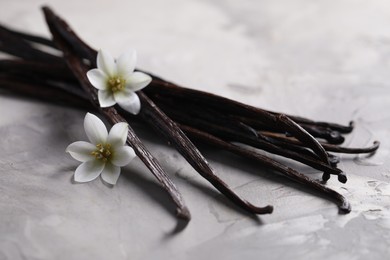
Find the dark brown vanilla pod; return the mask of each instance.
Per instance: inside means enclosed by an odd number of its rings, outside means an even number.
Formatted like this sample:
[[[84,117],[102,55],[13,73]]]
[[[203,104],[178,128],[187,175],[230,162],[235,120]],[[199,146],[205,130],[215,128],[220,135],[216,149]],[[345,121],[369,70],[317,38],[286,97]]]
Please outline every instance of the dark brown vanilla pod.
[[[326,151],[331,152],[337,153],[354,154],[372,153],[376,151],[379,147],[380,146],[380,142],[378,141],[374,141],[372,145],[368,147],[358,148],[354,148],[339,146],[337,145],[320,142]],[[261,132],[261,134],[270,138],[287,144],[291,144],[299,146],[304,146],[304,144],[298,140],[294,138],[290,137],[286,137],[286,136],[281,134],[269,132]]]
[[[309,157],[304,153],[300,153],[297,151],[290,151],[266,141],[258,134],[254,134],[249,131],[239,131],[235,128],[232,127],[233,123],[227,118],[220,114],[210,110],[202,110],[201,106],[197,107],[189,106],[185,108],[179,106],[174,108],[171,103],[168,107],[166,104],[161,103],[160,106],[168,115],[176,121],[202,130],[217,136],[231,141],[240,142],[266,151],[295,160],[308,165],[314,168],[330,174],[334,174],[338,176],[340,181],[344,183],[346,182],[346,178],[342,171],[329,164],[325,163],[317,157],[318,158]]]
[[[261,110],[256,116],[242,117],[241,121],[248,120],[252,122],[248,125],[252,125],[252,123],[259,124],[262,126],[271,127],[274,131],[278,129],[274,126],[271,126],[265,122],[261,112],[265,112],[277,116],[284,115],[291,119],[300,125],[311,134],[316,137],[320,137],[325,139],[331,143],[340,144],[345,140],[339,135],[342,133],[346,134],[352,131],[354,126],[353,122],[350,122],[349,126],[326,122],[318,122],[305,118],[287,114],[283,114],[250,106],[245,104],[241,104],[243,108],[252,108],[249,110]],[[208,100],[210,104],[213,98],[218,98],[214,101],[218,101],[219,96],[213,95],[209,93],[197,90],[189,89],[182,87],[153,75],[153,86],[159,89],[158,94],[163,94],[168,91],[170,95],[177,95],[178,93],[170,93],[168,90],[172,88],[177,88],[180,94],[178,96],[185,98],[185,96],[192,96],[188,100],[202,103],[201,100]],[[226,103],[230,103],[229,101],[240,104],[240,102],[224,98]],[[233,115],[242,115],[242,111],[239,113],[233,113]],[[147,91],[154,91],[150,87]],[[229,106],[234,106],[238,104],[229,104]],[[287,130],[282,128],[282,131]],[[253,111],[251,112],[253,116]]]
[[[78,79],[81,85],[88,94],[91,101],[94,106],[101,111],[101,112],[111,124],[122,122],[128,122],[121,116],[120,116],[114,107],[104,108],[100,108],[96,90],[89,82],[86,75],[88,69],[81,58],[74,54],[70,44],[65,40],[62,37],[58,32],[57,24],[56,22],[58,18],[56,16],[48,7],[43,7],[43,9],[48,26],[53,36],[53,40],[57,47],[63,51],[64,57],[65,60],[77,79]],[[127,142],[134,150],[138,156],[155,176],[174,201],[177,207],[177,216],[186,220],[190,220],[191,216],[189,211],[180,193],[174,184],[155,158],[150,153],[137,136],[132,128],[129,126]]]
[[[0,51],[6,52],[17,57],[20,57],[27,60],[43,61],[48,62],[56,62],[61,61],[60,57],[56,57],[43,51],[33,48],[32,48],[30,44],[23,40],[21,40],[18,36],[1,26],[0,27]]]
[[[1,25],[0,26],[0,31],[4,31],[14,35],[24,40],[29,41],[36,43],[37,43],[54,48],[56,48],[56,47],[52,41],[46,38],[30,34],[26,34],[28,33],[12,30],[11,30]]]
[[[15,59],[13,60],[0,60],[0,71],[3,72],[7,71],[10,72],[19,72],[21,71],[28,72],[34,75],[37,73],[41,76],[39,77],[46,80],[53,79],[63,81],[76,83],[77,82],[72,74],[63,72],[68,69],[65,63],[45,63],[37,61],[26,60],[20,59]]]
[[[286,176],[294,181],[308,186],[318,191],[327,195],[331,199],[336,201],[339,208],[341,212],[348,213],[351,211],[351,207],[349,203],[345,197],[333,190],[327,187],[320,183],[309,178],[305,175],[298,172],[268,157],[258,153],[230,143],[216,137],[212,135],[194,128],[184,125],[180,125],[181,129],[187,133],[191,137],[199,140],[210,145],[212,145],[231,152],[241,156],[255,161],[262,165],[270,168],[277,171]]]
[[[53,103],[57,105],[65,105],[77,108],[90,108],[88,101],[82,98],[78,95],[55,87],[48,84],[44,84],[41,82],[28,81],[28,82],[22,80],[18,77],[10,76],[5,76],[0,74],[0,89],[5,90],[10,93],[30,98],[34,98],[36,99]]]
[[[222,113],[245,115],[259,118],[265,124],[274,125],[279,128],[283,128],[293,134],[298,139],[307,144],[320,158],[323,162],[329,164],[326,152],[316,139],[307,132],[301,127],[283,114],[278,115],[274,115],[264,110],[250,106],[225,98],[212,94],[190,89],[173,87],[166,84],[153,84],[144,91],[147,92],[163,96],[163,95],[179,97],[186,101],[198,103],[200,107],[204,103],[208,103],[210,107]],[[156,94],[155,90],[159,90]]]
[[[217,189],[223,194],[242,208],[252,213],[263,214],[272,213],[273,207],[269,205],[263,208],[257,207],[242,199],[223,182],[219,177],[215,175],[214,171],[203,156],[176,124],[167,116],[140,90],[138,94],[142,102],[142,108],[140,113],[140,117],[173,144],[176,148],[191,165],[191,166],[213,185]]]
[[[292,115],[286,115],[296,122],[300,124],[304,124],[308,126],[313,126],[325,128],[340,132],[346,134],[346,133],[350,133],[352,132],[354,127],[354,123],[351,121],[348,126],[346,126],[334,123],[325,122],[321,122],[315,121],[305,118]],[[279,113],[268,111],[271,113],[277,114]]]

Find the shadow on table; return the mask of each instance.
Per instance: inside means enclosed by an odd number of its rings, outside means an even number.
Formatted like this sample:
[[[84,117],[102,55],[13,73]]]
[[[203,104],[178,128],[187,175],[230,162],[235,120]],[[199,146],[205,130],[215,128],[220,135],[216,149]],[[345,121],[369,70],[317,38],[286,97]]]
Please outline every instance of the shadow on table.
[[[130,174],[126,169],[122,169],[125,171],[120,175],[128,181],[132,183],[145,193],[145,195],[154,201],[162,208],[171,215],[177,219],[177,224],[173,230],[168,234],[168,236],[177,234],[185,229],[189,222],[178,218],[175,216],[176,206],[166,191],[156,182],[143,175],[146,173],[132,169]],[[185,182],[190,186],[200,191],[203,195],[208,197],[220,204],[233,210],[244,217],[252,219],[255,223],[260,225],[263,224],[259,216],[249,213],[239,207],[229,200],[217,190],[214,188],[205,184],[199,182],[194,179],[185,179]],[[173,172],[169,169],[165,169],[169,172]],[[177,184],[177,180],[172,180]],[[186,199],[184,196],[184,200]],[[207,182],[206,180],[203,181]]]

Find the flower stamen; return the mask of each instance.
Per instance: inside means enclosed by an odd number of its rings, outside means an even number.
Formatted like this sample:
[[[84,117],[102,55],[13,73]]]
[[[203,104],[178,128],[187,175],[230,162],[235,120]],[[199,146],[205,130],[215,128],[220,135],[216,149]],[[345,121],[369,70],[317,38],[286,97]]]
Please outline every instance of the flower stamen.
[[[120,77],[112,77],[107,80],[107,86],[109,90],[113,93],[123,90],[125,87],[126,80]]]
[[[101,160],[105,162],[107,162],[111,157],[112,153],[111,149],[111,145],[109,144],[97,144],[96,147],[97,149],[90,154],[95,157],[97,160]]]

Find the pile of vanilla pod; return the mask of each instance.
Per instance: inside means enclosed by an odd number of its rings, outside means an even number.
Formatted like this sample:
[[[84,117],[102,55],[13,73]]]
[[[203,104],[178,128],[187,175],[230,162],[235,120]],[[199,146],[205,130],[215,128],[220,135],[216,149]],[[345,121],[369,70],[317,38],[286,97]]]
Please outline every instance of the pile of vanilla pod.
[[[353,131],[353,125],[345,126],[324,122],[318,122],[303,118],[268,111],[250,106],[212,94],[182,87],[148,73],[153,79],[150,85],[137,93],[141,101],[141,112],[135,117],[117,107],[100,108],[97,96],[97,90],[87,81],[86,72],[90,69],[96,67],[96,51],[83,42],[66,23],[48,7],[44,7],[43,11],[52,36],[52,40],[0,26],[0,51],[12,55],[13,59],[0,60],[0,88],[12,93],[83,109],[98,111],[112,124],[125,121],[130,123],[134,120],[140,120],[150,126],[178,150],[197,172],[234,203],[250,213],[265,214],[272,212],[273,206],[258,207],[241,198],[218,177],[193,142],[201,142],[252,160],[322,194],[337,204],[341,212],[350,213],[350,205],[344,197],[324,184],[332,175],[336,175],[339,181],[345,183],[347,178],[344,172],[337,167],[338,157],[329,153],[372,153],[379,148],[379,142],[375,142],[370,148],[348,148],[339,146],[344,140],[343,134]],[[191,216],[179,191],[159,163],[145,147],[130,126],[127,142],[168,193],[176,205],[178,217],[189,220]],[[288,166],[266,156],[260,150],[292,159],[323,172],[323,182],[318,181],[296,171]],[[58,50],[58,55],[53,55],[49,48]]]

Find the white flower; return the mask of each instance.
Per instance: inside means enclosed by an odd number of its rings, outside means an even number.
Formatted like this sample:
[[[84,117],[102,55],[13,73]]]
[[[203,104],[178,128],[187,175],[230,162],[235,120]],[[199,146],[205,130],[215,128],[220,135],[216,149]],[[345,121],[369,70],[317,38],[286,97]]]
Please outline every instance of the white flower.
[[[87,136],[91,143],[82,141],[78,141],[71,144],[65,150],[75,159],[83,163],[75,170],[74,178],[76,182],[88,182],[94,180],[101,174],[102,179],[106,182],[113,185],[116,183],[120,173],[120,168],[128,164],[132,159],[136,157],[134,150],[130,147],[125,145],[128,131],[128,124],[123,122],[115,124],[108,133],[104,123],[95,115],[87,113],[84,120],[84,126]]]
[[[119,106],[125,110],[135,115],[139,113],[141,106],[139,98],[135,92],[147,86],[152,80],[150,76],[141,72],[134,72],[136,61],[136,52],[131,50],[126,52],[120,56],[118,60],[115,61],[111,55],[104,51],[100,50],[97,56],[97,69],[93,69],[87,72],[87,76],[91,84],[98,89],[98,98],[101,107],[109,107],[118,103]]]

